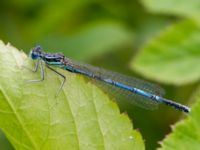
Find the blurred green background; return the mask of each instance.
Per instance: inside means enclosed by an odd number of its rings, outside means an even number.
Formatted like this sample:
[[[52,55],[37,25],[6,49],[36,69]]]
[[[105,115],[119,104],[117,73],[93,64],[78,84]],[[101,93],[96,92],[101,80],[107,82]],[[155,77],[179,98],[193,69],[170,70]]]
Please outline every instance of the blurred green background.
[[[118,0],[112,1],[101,0],[94,1],[90,0],[76,1],[71,1],[59,0],[55,1],[51,0],[14,0],[12,1],[0,0],[0,37],[5,43],[9,42],[16,47],[23,50],[28,53],[31,48],[38,44],[42,46],[47,52],[62,52],[68,57],[98,66],[125,74],[142,78],[145,76],[144,80],[149,80],[148,74],[137,73],[130,64],[133,64],[135,59],[146,43],[161,32],[165,31],[166,27],[170,26],[182,20],[184,17],[178,17],[172,13],[170,14],[153,13],[144,5],[148,5],[147,0],[142,2],[138,0],[126,0],[122,1]],[[152,111],[146,110],[129,105],[126,101],[120,101],[119,105],[122,112],[127,112],[133,123],[135,128],[140,131],[145,141],[146,149],[154,149],[160,146],[158,142],[162,140],[171,131],[170,126],[185,115],[166,106],[161,106],[158,110]],[[186,104],[196,87],[197,82],[189,82],[180,86],[174,86],[177,84],[166,84],[167,82],[162,82],[154,77],[152,82],[158,82],[159,85],[163,86],[166,91],[165,97]],[[12,149],[1,132],[0,139],[1,149]],[[173,5],[173,1],[169,1],[169,4]]]

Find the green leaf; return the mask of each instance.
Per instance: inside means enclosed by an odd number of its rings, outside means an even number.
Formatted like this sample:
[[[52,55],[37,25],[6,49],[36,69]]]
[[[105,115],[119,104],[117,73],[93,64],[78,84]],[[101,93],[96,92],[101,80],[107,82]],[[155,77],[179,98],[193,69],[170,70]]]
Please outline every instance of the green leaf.
[[[187,0],[152,0],[142,0],[142,2],[146,8],[153,12],[160,13],[176,15],[183,17],[191,18],[199,23],[200,23],[199,19],[200,13],[200,1],[196,0],[189,1]]]
[[[186,119],[180,122],[173,126],[173,133],[169,134],[164,140],[161,144],[162,148],[159,149],[162,150],[190,150],[188,149],[195,150],[199,150],[200,144],[200,121],[199,117],[200,111],[200,89],[197,94],[195,100],[196,103],[193,105],[191,113]]]
[[[69,36],[65,37],[59,37],[55,36],[51,37],[46,37],[44,41],[40,43],[46,48],[52,50],[62,51],[66,56],[71,57],[75,59],[82,60],[87,60],[103,54],[106,52],[111,51],[118,50],[116,49],[125,45],[131,45],[132,41],[133,41],[133,37],[130,32],[129,32],[122,26],[117,23],[113,22],[107,22],[101,21],[103,22],[93,23],[85,27],[80,31],[79,32]]]
[[[200,62],[200,53],[199,49],[200,45],[200,29],[197,25],[190,21],[184,21],[177,24],[173,25],[169,27],[162,33],[144,46],[144,48],[140,51],[136,57],[131,63],[131,67],[135,70],[143,75],[148,78],[156,80],[163,83],[179,85],[194,82],[200,79],[200,69],[198,65]]]
[[[123,150],[136,149],[144,149],[143,141],[139,133],[132,129],[132,125],[127,116],[120,113],[115,103],[109,100],[107,96],[99,89],[91,83],[86,81],[79,75],[73,74],[66,71],[58,70],[67,77],[67,80],[62,91],[58,97],[55,97],[56,92],[62,80],[60,77],[53,72],[46,69],[45,72],[45,81],[38,83],[26,83],[27,80],[40,78],[39,72],[34,73],[22,67],[27,59],[26,55],[10,45],[5,45],[0,41],[0,69],[2,70],[0,74],[0,127],[14,147],[16,149],[41,149],[56,150],[79,149],[88,150],[101,149],[114,150],[119,149]],[[32,60],[27,62],[27,67],[33,68]]]

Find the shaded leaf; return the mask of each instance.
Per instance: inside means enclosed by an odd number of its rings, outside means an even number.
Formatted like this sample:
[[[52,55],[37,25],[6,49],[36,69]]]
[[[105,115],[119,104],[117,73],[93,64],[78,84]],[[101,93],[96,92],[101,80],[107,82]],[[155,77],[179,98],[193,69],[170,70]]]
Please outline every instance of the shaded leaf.
[[[38,7],[40,6],[39,12],[37,18],[32,19],[30,23],[29,21],[24,28],[25,33],[29,33],[27,34],[32,36],[31,37],[32,41],[33,41],[37,40],[45,35],[51,31],[51,32],[54,30],[58,31],[58,29],[61,23],[68,22],[70,22],[70,18],[71,20],[74,16],[73,14],[82,8],[90,3],[91,2],[87,0],[81,1],[69,1],[66,3],[67,2],[63,0],[60,0],[56,1],[52,1],[44,2],[42,6],[40,3],[42,2],[38,2],[39,6]],[[67,26],[66,24],[65,27]]]
[[[196,65],[200,63],[200,53],[199,49],[200,45],[199,41],[200,39],[200,29],[197,25],[190,21],[184,21],[177,24],[173,25],[169,27],[162,33],[144,46],[144,47],[138,54],[131,63],[132,68],[146,77],[152,79],[165,83],[178,85],[190,83],[199,80],[200,76],[200,69],[198,65]]]
[[[0,144],[1,150],[14,150],[14,149],[5,136],[1,130],[0,131]]]
[[[0,127],[14,147],[21,150],[26,149],[58,149],[66,149],[84,149],[88,150],[91,149],[109,149],[107,150],[116,149],[126,150],[133,149],[145,149],[140,134],[132,129],[132,125],[127,116],[121,115],[115,104],[109,100],[105,94],[95,86],[89,82],[86,82],[81,76],[60,70],[58,71],[67,76],[67,82],[59,96],[55,98],[55,94],[62,80],[54,73],[46,69],[45,72],[45,79],[42,83],[29,84],[25,83],[26,80],[41,78],[39,73],[33,73],[21,67],[25,63],[26,55],[9,45],[4,45],[1,41],[0,46],[0,69],[3,70],[0,74]],[[33,63],[32,66],[30,62],[26,65],[33,68]]]

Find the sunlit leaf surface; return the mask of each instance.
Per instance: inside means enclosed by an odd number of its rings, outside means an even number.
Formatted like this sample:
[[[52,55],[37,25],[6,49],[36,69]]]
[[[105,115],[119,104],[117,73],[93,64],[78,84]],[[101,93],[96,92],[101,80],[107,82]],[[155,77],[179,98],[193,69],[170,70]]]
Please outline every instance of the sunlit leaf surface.
[[[200,13],[200,1],[198,0],[190,0],[192,1],[184,0],[149,0],[142,0],[143,3],[146,7],[148,9],[152,12],[162,13],[167,14],[172,14],[184,17],[190,18],[194,20],[199,23],[200,23],[199,19]]]
[[[45,80],[40,83],[26,83],[27,80],[40,78],[39,72],[33,73],[23,68],[22,65],[33,67],[32,61],[24,61],[28,59],[24,53],[9,45],[4,45],[1,41],[0,46],[0,69],[2,70],[0,74],[0,127],[14,147],[15,149],[26,150],[24,149],[65,150],[77,149],[90,150],[98,149],[117,150],[144,149],[143,142],[139,133],[132,129],[132,124],[126,115],[122,115],[115,104],[99,89],[89,82],[86,82],[81,76],[64,71],[58,70],[67,77],[67,81],[62,91],[58,97],[54,97],[62,79],[52,72],[46,69],[45,72]]]

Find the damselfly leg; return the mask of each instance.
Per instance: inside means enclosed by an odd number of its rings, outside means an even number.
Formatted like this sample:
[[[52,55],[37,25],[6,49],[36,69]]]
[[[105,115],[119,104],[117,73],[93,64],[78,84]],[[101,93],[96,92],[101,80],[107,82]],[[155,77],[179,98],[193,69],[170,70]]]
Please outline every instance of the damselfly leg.
[[[40,82],[44,80],[44,69],[42,63],[41,59],[40,61],[39,59],[36,64],[34,69],[33,70],[24,66],[25,68],[33,72],[37,72],[37,71],[40,66],[41,78],[41,79],[30,80],[26,81],[27,83]]]
[[[64,79],[61,84],[59,88],[56,93],[56,97],[57,97],[62,89],[63,86],[66,80],[66,77],[57,71],[52,68],[48,65],[46,63],[46,67],[60,76]]]
[[[39,61],[42,61],[38,59],[35,65],[35,68],[33,69],[31,69],[23,65],[22,67],[32,72],[37,72],[39,64]]]
[[[34,72],[38,72],[37,71],[40,66],[41,78],[42,79],[30,80],[26,81],[27,83],[40,82],[44,80],[44,70],[43,65],[41,60],[38,60],[36,63],[35,68],[33,69],[27,68],[29,67],[24,66],[22,66],[30,71]],[[64,79],[61,84],[59,88],[56,93],[56,97],[58,96],[66,80],[66,77],[54,69],[49,66],[50,65],[45,64],[46,67],[60,76]]]

